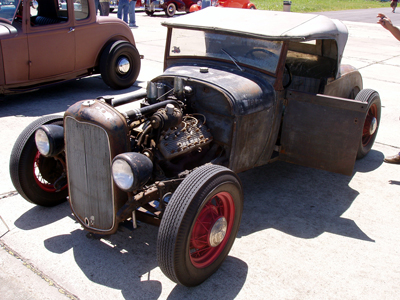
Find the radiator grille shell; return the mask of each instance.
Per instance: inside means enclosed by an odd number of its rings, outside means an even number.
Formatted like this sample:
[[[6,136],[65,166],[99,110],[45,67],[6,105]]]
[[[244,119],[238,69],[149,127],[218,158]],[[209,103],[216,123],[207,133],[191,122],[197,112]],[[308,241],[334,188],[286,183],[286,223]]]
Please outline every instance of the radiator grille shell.
[[[64,117],[66,159],[67,163],[69,192],[69,199],[72,210],[76,218],[87,230],[98,233],[109,234],[115,232],[118,226],[117,212],[127,200],[126,193],[117,188],[112,178],[111,167],[112,160],[116,155],[128,151],[127,126],[124,118],[113,108],[104,103],[93,101],[89,105],[84,101],[76,104],[67,111]]]

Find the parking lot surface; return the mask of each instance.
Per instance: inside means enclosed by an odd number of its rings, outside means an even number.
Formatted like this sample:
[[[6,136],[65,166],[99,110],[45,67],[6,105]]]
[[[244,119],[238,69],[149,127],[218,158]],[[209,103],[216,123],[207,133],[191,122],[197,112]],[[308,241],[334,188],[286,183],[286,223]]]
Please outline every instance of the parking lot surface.
[[[117,95],[122,92],[109,89],[97,75],[28,93],[3,97],[0,101],[0,153],[0,217],[0,299],[250,299],[397,299],[400,292],[400,166],[383,163],[384,155],[393,155],[400,151],[400,108],[398,97],[400,85],[400,43],[378,24],[364,22],[344,21],[350,33],[343,60],[343,64],[350,64],[358,68],[362,74],[365,88],[372,88],[379,92],[382,102],[381,124],[375,144],[368,156],[357,162],[351,177],[278,162],[239,174],[244,188],[244,210],[239,234],[227,259],[215,274],[200,286],[191,288],[176,285],[163,275],[157,265],[156,256],[157,227],[142,223],[135,231],[127,224],[122,225],[116,235],[102,237],[92,235],[83,230],[75,220],[67,203],[51,208],[38,207],[29,203],[16,193],[9,177],[8,166],[12,147],[19,134],[29,123],[43,115],[61,113],[76,101],[95,98],[102,95]],[[162,73],[166,29],[159,24],[166,18],[161,13],[149,18],[143,13],[136,13],[138,28],[133,29],[139,52],[144,55],[141,72],[137,84],[122,93],[128,93],[146,86],[147,81]],[[371,9],[371,18],[375,18],[376,11]]]

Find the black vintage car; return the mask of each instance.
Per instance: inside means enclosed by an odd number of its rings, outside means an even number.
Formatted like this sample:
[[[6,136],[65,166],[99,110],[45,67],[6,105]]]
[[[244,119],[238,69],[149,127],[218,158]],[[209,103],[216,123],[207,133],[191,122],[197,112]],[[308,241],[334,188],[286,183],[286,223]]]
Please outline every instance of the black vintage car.
[[[122,221],[131,220],[134,226],[139,218],[159,225],[157,256],[160,268],[173,281],[188,286],[200,284],[216,271],[228,254],[238,232],[243,206],[242,184],[236,173],[279,160],[350,175],[356,159],[364,156],[370,151],[377,133],[382,108],[377,91],[362,88],[361,74],[350,66],[340,64],[347,37],[347,29],[341,22],[317,15],[220,8],[207,8],[196,13],[164,22],[168,29],[165,56],[165,72],[148,83],[147,91],[138,91],[127,97],[116,99],[107,98],[81,101],[70,107],[63,116],[46,116],[37,120],[22,132],[12,151],[10,166],[11,178],[17,190],[25,199],[39,205],[53,206],[67,199],[77,220],[86,230],[99,234],[114,234]]]

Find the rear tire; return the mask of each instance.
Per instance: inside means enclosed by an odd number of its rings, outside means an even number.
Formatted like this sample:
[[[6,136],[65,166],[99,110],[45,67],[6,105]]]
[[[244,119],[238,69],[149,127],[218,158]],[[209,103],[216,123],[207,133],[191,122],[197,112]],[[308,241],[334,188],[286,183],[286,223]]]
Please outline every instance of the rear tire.
[[[364,121],[363,130],[361,135],[361,139],[358,150],[357,155],[357,159],[362,158],[368,154],[371,149],[373,145],[379,128],[381,113],[381,101],[379,95],[375,90],[369,89],[362,89],[356,96],[354,100],[366,103],[368,106],[367,112]]]
[[[141,67],[140,56],[135,46],[125,41],[116,41],[107,46],[100,57],[100,71],[103,81],[109,86],[114,89],[123,89],[128,88],[134,84],[139,74],[140,68]]]
[[[160,224],[157,245],[157,257],[159,265],[164,274],[174,282],[187,286],[195,286],[201,283],[213,274],[220,266],[228,254],[234,242],[239,228],[243,207],[243,194],[241,185],[237,175],[225,167],[213,165],[206,165],[197,169],[187,176],[177,188],[167,206]]]
[[[51,157],[44,157],[38,151],[34,140],[35,132],[41,125],[48,124],[63,125],[63,120],[62,116],[51,115],[39,119],[30,124],[20,135],[17,139],[12,150],[10,160],[10,175],[14,186],[20,195],[28,201],[38,205],[51,207],[59,204],[65,201],[68,194],[67,184],[58,191],[53,187],[54,182],[61,177],[65,171],[63,163]]]

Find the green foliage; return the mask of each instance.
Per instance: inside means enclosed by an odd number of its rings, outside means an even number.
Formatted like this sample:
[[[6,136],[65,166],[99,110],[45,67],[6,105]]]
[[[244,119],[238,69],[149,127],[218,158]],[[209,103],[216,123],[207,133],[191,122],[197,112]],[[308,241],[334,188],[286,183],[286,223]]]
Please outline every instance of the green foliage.
[[[390,2],[377,0],[292,0],[291,9],[292,12],[311,12],[330,11],[373,8],[388,7],[390,6]],[[283,0],[249,0],[256,5],[257,9],[283,11]]]

